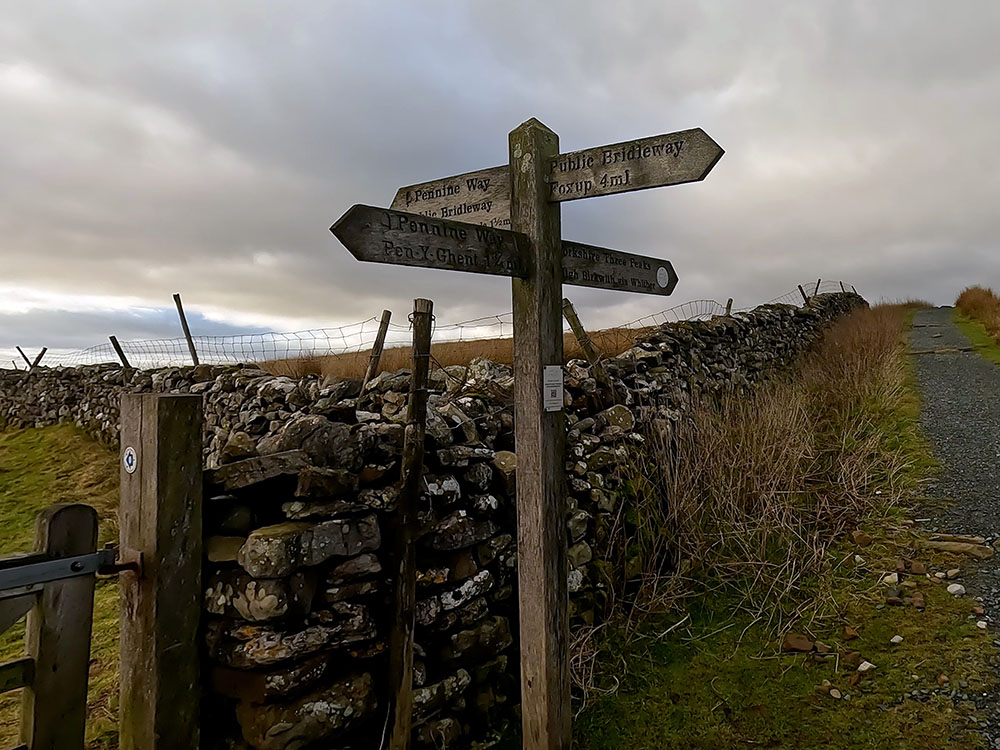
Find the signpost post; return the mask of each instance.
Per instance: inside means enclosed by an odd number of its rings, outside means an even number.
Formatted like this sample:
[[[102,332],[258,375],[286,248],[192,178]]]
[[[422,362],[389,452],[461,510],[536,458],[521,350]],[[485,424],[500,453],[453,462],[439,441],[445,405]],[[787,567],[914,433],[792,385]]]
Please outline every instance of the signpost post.
[[[723,155],[723,149],[699,128],[560,155],[557,134],[533,118],[509,133],[509,165],[400,188],[389,209],[355,205],[330,229],[358,260],[511,277],[514,325],[515,447],[517,458],[518,556],[521,672],[522,746],[530,750],[559,750],[570,747],[571,735],[567,569],[567,540],[565,528],[564,451],[565,430],[562,409],[563,339],[560,312],[563,284],[669,296],[679,281],[670,261],[562,240],[559,202],[702,180]]]

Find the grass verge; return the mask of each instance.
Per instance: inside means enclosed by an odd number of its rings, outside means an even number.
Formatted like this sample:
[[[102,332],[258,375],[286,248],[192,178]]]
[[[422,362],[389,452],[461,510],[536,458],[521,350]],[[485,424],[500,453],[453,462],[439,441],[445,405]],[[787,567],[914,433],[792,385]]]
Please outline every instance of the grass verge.
[[[832,329],[789,379],[768,384],[749,396],[701,406],[690,423],[650,456],[634,477],[639,522],[621,524],[619,549],[642,559],[625,561],[642,575],[622,583],[617,618],[584,641],[591,654],[575,661],[588,667],[579,695],[575,739],[579,747],[690,748],[749,747],[812,748],[938,748],[979,746],[973,701],[953,700],[947,689],[970,697],[990,683],[989,661],[997,657],[991,636],[976,626],[969,600],[951,597],[934,572],[966,567],[964,559],[925,550],[904,514],[934,465],[918,427],[919,408],[903,338],[911,312],[903,305],[858,312]],[[902,598],[921,592],[927,607],[888,606],[882,575],[917,561],[931,574],[900,573]],[[781,642],[789,629],[823,643],[830,655],[785,653]],[[864,529],[866,545],[860,549],[846,532]],[[864,675],[856,669],[861,658],[877,665]]]
[[[977,319],[971,318],[960,309],[956,307],[953,312],[953,319],[956,326],[961,332],[967,336],[977,352],[986,359],[1000,366],[1000,344],[994,336],[988,332],[984,324]]]
[[[33,549],[35,516],[54,503],[86,503],[96,508],[100,519],[100,544],[117,540],[118,468],[116,456],[70,425],[0,433],[0,555]],[[117,579],[97,579],[91,658],[87,742],[90,750],[106,750],[117,747],[118,627]],[[0,696],[0,747],[16,744],[20,716],[20,691]],[[0,663],[23,655],[24,620],[0,636]]]

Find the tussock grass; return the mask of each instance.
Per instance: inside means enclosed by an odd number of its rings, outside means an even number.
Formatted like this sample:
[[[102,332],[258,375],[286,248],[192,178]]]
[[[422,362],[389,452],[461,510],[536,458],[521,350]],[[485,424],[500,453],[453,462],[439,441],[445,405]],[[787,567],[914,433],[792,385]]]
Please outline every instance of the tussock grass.
[[[995,340],[1000,341],[1000,298],[994,293],[992,289],[979,286],[971,286],[962,291],[956,301],[956,308],[967,317],[980,322],[986,330]]]
[[[822,593],[815,588],[816,576],[824,570],[831,546],[842,532],[886,513],[913,489],[925,456],[913,416],[916,407],[906,388],[907,365],[901,332],[908,313],[904,305],[859,310],[834,326],[792,372],[747,394],[735,394],[697,406],[691,417],[670,434],[662,428],[649,434],[648,450],[637,455],[625,478],[629,494],[612,533],[612,556],[618,576],[612,587],[619,602],[629,601],[630,612],[662,611],[674,599],[714,585],[736,589],[755,615],[776,626],[821,602]]]
[[[576,702],[575,745],[586,748],[824,747],[833,750],[886,747],[938,750],[954,747],[982,747],[975,705],[930,694],[943,675],[975,692],[989,689],[996,682],[988,663],[997,657],[992,634],[977,630],[969,601],[949,596],[941,582],[909,577],[926,596],[927,610],[885,606],[885,587],[877,582],[901,557],[919,559],[932,571],[971,567],[969,560],[920,550],[920,534],[902,517],[934,465],[918,427],[919,409],[903,335],[915,306],[900,304],[859,311],[835,326],[789,376],[759,387],[754,394],[703,403],[674,434],[655,433],[626,476],[631,494],[611,536],[616,565],[612,616],[603,627],[578,632],[573,657]],[[779,635],[791,627],[829,645],[835,655],[829,658],[781,653]],[[839,655],[855,649],[879,667],[862,678]],[[868,547],[856,547],[844,532],[862,526],[874,539]],[[836,700],[816,689],[824,679],[852,700]],[[902,698],[916,688],[928,689],[920,700]],[[849,625],[860,635],[847,640],[844,628]],[[904,636],[901,645],[889,643],[895,634]]]

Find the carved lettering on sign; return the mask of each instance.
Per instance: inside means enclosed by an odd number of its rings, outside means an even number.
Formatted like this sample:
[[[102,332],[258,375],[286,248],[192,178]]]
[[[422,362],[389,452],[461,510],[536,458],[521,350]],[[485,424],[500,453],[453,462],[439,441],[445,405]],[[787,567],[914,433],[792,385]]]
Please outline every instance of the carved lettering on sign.
[[[524,272],[524,236],[516,233],[468,223],[437,219],[415,214],[359,205],[353,207],[330,229],[357,259],[365,261],[445,269],[508,276],[522,276]]]
[[[567,284],[641,293],[667,295],[671,294],[677,283],[677,277],[670,261],[613,250],[564,240],[562,244],[563,254],[563,281]]]
[[[697,128],[690,130],[559,155],[550,161],[549,201],[563,201],[702,180],[725,152],[703,130]]]
[[[510,228],[510,187],[508,166],[502,166],[401,188],[397,192],[390,208],[400,210],[433,218],[452,219],[497,228]]]

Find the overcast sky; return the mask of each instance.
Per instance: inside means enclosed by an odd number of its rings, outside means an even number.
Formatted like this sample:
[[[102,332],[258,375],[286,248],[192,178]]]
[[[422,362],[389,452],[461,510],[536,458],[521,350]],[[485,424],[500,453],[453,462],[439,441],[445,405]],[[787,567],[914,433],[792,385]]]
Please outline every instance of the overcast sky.
[[[844,279],[871,299],[917,297],[950,304],[963,285],[997,283],[1000,162],[1000,3],[990,0],[946,4],[919,0],[774,2],[540,1],[196,2],[191,1],[6,2],[0,23],[0,351],[14,346],[75,348],[119,338],[178,335],[170,294],[181,291],[197,334],[286,329],[357,322],[388,307],[402,320],[417,295],[434,299],[439,322],[451,322],[509,310],[509,283],[501,278],[357,263],[328,231],[328,226],[355,202],[386,206],[401,185],[506,163],[508,131],[534,115],[558,133],[563,152],[698,126],[727,151],[705,182],[562,204],[565,238],[671,259],[681,279],[671,299],[570,288],[582,318],[590,325],[624,322],[689,299],[734,297],[738,307],[765,301],[810,278]]]

